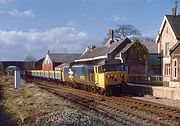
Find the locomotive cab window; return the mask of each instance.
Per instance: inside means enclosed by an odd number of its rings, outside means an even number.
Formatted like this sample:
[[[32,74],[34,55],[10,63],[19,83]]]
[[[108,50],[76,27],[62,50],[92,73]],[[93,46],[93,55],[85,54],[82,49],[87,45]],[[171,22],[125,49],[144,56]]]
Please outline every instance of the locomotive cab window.
[[[114,71],[124,71],[125,69],[123,64],[109,64],[107,65],[103,65],[98,67],[98,72],[100,73]]]

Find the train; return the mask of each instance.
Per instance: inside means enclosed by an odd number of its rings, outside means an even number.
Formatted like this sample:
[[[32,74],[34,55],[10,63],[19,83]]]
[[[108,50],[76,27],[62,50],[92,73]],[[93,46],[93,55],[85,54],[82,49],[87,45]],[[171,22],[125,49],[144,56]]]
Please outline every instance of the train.
[[[33,70],[27,71],[28,76],[33,77],[46,79],[58,81],[70,85],[74,87],[79,87],[82,89],[91,90],[89,91],[97,92],[103,95],[109,96],[112,95],[113,92],[118,91],[119,88],[126,85],[128,77],[127,78],[127,73],[123,64],[121,63],[105,63],[107,64],[99,65],[66,65],[61,68],[61,70],[55,71]]]

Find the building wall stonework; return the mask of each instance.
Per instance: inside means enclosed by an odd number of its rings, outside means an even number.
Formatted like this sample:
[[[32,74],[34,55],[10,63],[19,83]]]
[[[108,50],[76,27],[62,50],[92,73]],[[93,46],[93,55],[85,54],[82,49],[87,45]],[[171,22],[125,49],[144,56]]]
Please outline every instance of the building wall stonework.
[[[165,66],[165,64],[170,64],[171,66],[171,61],[170,52],[166,52],[166,48],[167,48],[171,49],[177,42],[177,41],[171,28],[167,22],[166,22],[160,38],[159,40],[158,47],[158,52],[161,53],[162,63],[162,69],[163,81],[167,82],[168,84],[171,78],[171,72],[170,75],[166,75]],[[169,43],[169,45],[168,45],[169,47],[167,47],[167,43]]]
[[[174,60],[177,61],[177,66],[176,64],[177,68],[177,72],[176,75],[177,73],[177,78],[173,78],[173,74],[171,77],[170,85],[168,86],[172,87],[176,87],[180,88],[180,54],[179,50],[180,52],[179,48],[180,46],[175,50],[173,51],[171,55],[172,59],[171,58],[171,63],[173,66],[173,62]],[[173,69],[174,69],[172,65],[171,69],[172,67],[172,71],[173,73]]]
[[[49,71],[53,70],[53,64],[48,54],[47,54],[43,62],[42,66],[42,70],[49,70]]]
[[[53,70],[53,64],[42,64],[42,70],[46,70],[49,71]]]

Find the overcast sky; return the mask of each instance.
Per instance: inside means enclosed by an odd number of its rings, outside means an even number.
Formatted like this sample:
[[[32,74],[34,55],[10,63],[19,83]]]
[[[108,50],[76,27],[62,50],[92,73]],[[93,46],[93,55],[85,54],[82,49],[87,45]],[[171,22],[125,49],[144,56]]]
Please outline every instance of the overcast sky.
[[[156,37],[157,32],[159,28],[165,14],[171,14],[171,10],[174,6],[175,0],[0,0],[0,60],[23,60],[28,55],[33,55],[38,59],[44,56],[49,49],[52,52],[65,52],[82,53],[86,46],[96,44],[96,45],[100,44],[103,40],[107,33],[110,28],[114,29],[119,24],[129,24],[133,25],[142,32],[143,35]],[[178,11],[179,14],[180,7]]]

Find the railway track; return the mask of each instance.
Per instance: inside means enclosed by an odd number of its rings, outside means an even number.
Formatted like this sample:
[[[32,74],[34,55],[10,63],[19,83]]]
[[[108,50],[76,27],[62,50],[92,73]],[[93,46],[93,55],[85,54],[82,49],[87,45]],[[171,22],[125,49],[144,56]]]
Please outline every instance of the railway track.
[[[128,97],[106,97],[101,95],[95,94],[81,90],[69,88],[64,86],[55,84],[50,82],[47,83],[46,81],[40,82],[36,80],[35,84],[42,88],[43,88],[60,96],[66,98],[75,102],[81,105],[85,106],[89,108],[105,115],[112,118],[114,120],[115,120],[116,124],[127,125],[151,125],[168,126],[173,125],[178,126],[180,121],[180,109],[178,108],[173,108],[168,106],[150,102],[135,99]]]

